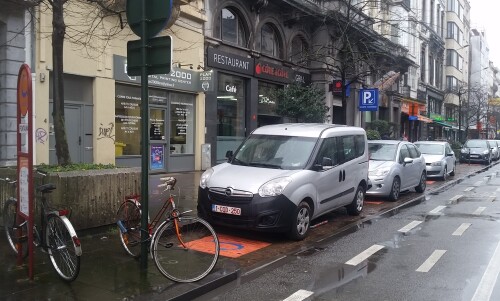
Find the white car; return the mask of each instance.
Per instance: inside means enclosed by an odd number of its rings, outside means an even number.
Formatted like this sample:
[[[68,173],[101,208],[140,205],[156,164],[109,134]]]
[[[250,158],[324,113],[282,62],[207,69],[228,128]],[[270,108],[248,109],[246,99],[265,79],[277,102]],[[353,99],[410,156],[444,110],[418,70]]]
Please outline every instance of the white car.
[[[492,153],[492,160],[494,161],[498,161],[496,160],[500,159],[500,153],[499,146],[497,140],[488,140]]]
[[[425,160],[423,156],[416,146],[412,143],[404,141],[382,140],[370,140],[368,144],[370,158],[369,163],[369,176],[372,186],[366,193],[369,196],[377,196],[386,197],[393,201],[397,200],[401,191],[408,190],[413,188],[419,193],[424,192],[426,188],[426,169]]]
[[[449,143],[440,141],[420,141],[414,143],[418,148],[425,158],[427,175],[428,178],[435,177],[440,178],[445,181],[448,176],[454,176],[456,167],[456,158],[454,153]]]

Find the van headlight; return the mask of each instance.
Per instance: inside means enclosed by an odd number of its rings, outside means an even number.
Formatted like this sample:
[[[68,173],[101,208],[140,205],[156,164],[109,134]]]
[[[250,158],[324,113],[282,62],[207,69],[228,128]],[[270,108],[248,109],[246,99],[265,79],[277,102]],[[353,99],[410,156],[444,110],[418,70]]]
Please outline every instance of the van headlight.
[[[200,178],[200,182],[199,186],[203,189],[205,189],[207,186],[208,181],[212,175],[214,171],[213,168],[209,168],[202,174]]]
[[[279,178],[269,181],[261,186],[258,191],[259,195],[262,197],[278,196],[278,195],[282,194],[282,192],[286,187],[292,180],[292,179],[288,177],[283,177],[285,178]]]

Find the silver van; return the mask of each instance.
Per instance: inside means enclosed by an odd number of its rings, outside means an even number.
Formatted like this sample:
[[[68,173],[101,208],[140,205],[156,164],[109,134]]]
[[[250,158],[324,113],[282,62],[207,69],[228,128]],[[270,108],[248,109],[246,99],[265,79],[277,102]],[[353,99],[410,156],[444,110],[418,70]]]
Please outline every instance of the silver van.
[[[368,188],[368,150],[365,130],[358,127],[328,124],[278,124],[257,128],[239,147],[234,154],[230,151],[226,154],[228,161],[206,170],[201,176],[198,197],[198,214],[213,224],[264,231],[287,232],[291,239],[300,240],[307,236],[312,220],[344,205],[350,215],[359,215],[363,208],[365,192]]]

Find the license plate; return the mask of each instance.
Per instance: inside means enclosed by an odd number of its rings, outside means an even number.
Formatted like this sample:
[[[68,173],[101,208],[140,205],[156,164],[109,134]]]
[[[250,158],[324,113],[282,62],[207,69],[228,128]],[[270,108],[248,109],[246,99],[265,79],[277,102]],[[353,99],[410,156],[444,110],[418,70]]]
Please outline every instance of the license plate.
[[[226,206],[212,204],[212,211],[226,214],[235,215],[241,215],[241,208]]]
[[[478,155],[471,155],[471,158],[477,158],[480,156]]]

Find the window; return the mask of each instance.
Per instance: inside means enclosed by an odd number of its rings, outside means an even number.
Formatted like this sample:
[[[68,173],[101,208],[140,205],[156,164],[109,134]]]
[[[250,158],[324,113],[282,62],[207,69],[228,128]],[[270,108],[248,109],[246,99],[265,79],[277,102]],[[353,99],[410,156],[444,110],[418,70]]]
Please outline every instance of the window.
[[[342,164],[349,161],[354,159],[356,157],[355,154],[355,147],[354,136],[341,136],[343,137],[339,137],[339,142],[341,142],[341,152],[339,152],[340,162]]]
[[[176,154],[194,154],[194,139],[195,135],[194,116],[195,115],[194,108],[194,96],[186,94],[177,93],[171,92],[170,95],[170,143],[171,153]]]
[[[290,57],[290,61],[299,65],[302,65],[307,66],[308,56],[308,47],[303,38],[299,36],[297,36],[293,38],[291,46]]]
[[[261,32],[261,53],[276,57],[280,57],[281,55],[281,51],[278,36],[274,27],[269,24],[266,24],[262,27]]]
[[[224,8],[221,12],[221,39],[225,41],[233,43],[243,47],[245,47],[246,38],[245,35],[244,27],[238,15],[233,10],[228,8]]]
[[[456,40],[460,45],[462,44],[463,34],[463,33],[459,28],[457,24],[453,22],[447,22],[447,38]]]
[[[421,71],[420,76],[421,80],[425,82],[425,78],[426,68],[425,69],[426,64],[425,47],[422,47],[421,50],[421,59],[420,66],[421,68],[420,73]]]
[[[324,139],[322,144],[316,160],[315,163],[321,165],[323,161],[323,158],[327,158],[332,160],[332,166],[335,166],[339,164],[339,162],[337,152],[338,148],[337,147],[337,139],[336,137],[333,137]]]
[[[419,158],[418,152],[414,145],[412,145],[408,144],[407,146],[409,151],[410,157],[414,159],[417,158]]]
[[[447,51],[446,60],[446,65],[448,66],[452,66],[456,68],[461,71],[462,71],[463,67],[463,58],[459,55],[457,51],[452,49],[448,49]]]
[[[446,87],[448,91],[454,91],[458,89],[459,82],[457,78],[453,76],[446,76]]]
[[[356,152],[356,157],[359,157],[363,155],[365,151],[365,140],[364,136],[360,135],[356,135],[354,138],[355,142]]]
[[[405,158],[410,157],[410,154],[406,145],[402,145],[400,150],[399,163],[403,163]]]

